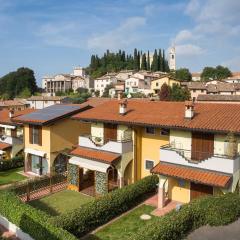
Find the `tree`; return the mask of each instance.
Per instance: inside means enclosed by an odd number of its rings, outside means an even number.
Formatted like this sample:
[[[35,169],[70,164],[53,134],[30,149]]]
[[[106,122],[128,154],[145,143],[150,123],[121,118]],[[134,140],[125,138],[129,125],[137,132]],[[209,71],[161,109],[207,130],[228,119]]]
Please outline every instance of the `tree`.
[[[147,59],[147,69],[149,72],[151,67],[150,66],[150,57],[149,52],[148,50]]]
[[[158,59],[159,65],[159,71],[163,71],[164,66],[163,65],[164,63],[161,51],[161,49],[159,49]]]
[[[201,75],[201,79],[202,81],[215,80],[221,80],[231,76],[232,74],[230,70],[226,67],[220,66],[220,65],[215,68],[213,67],[205,67],[202,72]]]
[[[161,88],[160,90],[159,97],[161,101],[169,101],[170,99],[170,93],[171,95],[170,91],[171,91],[169,86],[165,83],[164,83]]]
[[[99,97],[100,93],[99,89],[98,91],[97,89],[94,94],[95,94],[96,97]]]
[[[179,68],[181,69],[177,69],[175,72],[174,77],[179,80],[182,81],[190,81],[192,80],[192,76],[189,70],[190,69],[184,68]]]
[[[146,55],[145,52],[142,56],[141,66],[141,70],[147,70],[147,64]]]
[[[17,96],[20,98],[29,98],[31,95],[31,93],[29,89],[27,88],[26,88]]]
[[[23,68],[18,68],[17,71],[11,72],[0,78],[0,95],[6,94],[10,97],[8,98],[13,98],[19,95],[23,90],[27,88],[30,92],[32,95],[36,92],[38,88],[37,87],[36,81],[33,70],[32,70],[28,68],[21,67]]]
[[[156,71],[158,71],[158,57],[157,50],[155,49],[153,57],[152,65],[151,66],[151,70],[155,72]]]
[[[112,87],[113,89],[113,84],[111,83],[106,86],[102,95],[102,97],[111,97],[109,95],[109,91]]]
[[[177,84],[173,84],[171,88],[170,89],[170,100],[173,101],[182,101],[189,100],[191,95],[190,94],[189,90],[187,88],[183,88],[179,85]]]

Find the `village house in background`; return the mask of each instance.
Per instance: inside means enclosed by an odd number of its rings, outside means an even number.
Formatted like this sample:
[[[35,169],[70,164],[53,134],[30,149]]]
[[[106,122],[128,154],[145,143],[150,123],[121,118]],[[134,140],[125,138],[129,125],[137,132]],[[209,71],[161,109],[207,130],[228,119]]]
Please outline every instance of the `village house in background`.
[[[28,102],[24,99],[16,99],[12,100],[4,100],[0,101],[0,110],[7,109],[7,110],[20,111],[25,109],[29,107],[29,106]]]
[[[52,76],[47,76],[43,77],[42,82],[42,87],[45,92],[46,93],[50,96],[55,96],[57,92],[65,92],[69,90],[74,90],[72,91],[76,92],[78,88],[85,88],[90,89],[88,88],[92,87],[90,81],[89,76],[86,75],[85,70],[81,67],[75,67],[72,74],[59,74]]]
[[[24,133],[23,131],[23,127],[21,123],[17,123],[13,121],[14,118],[35,111],[32,109],[26,109],[19,111],[5,109],[0,111],[0,159],[3,160],[8,160],[17,156],[22,156],[23,154],[24,146],[23,137]]]
[[[31,96],[31,97],[27,99],[27,103],[29,104],[30,108],[39,109],[43,109],[43,108],[51,106],[57,104],[64,104],[71,103],[71,102],[70,98],[63,96],[51,96],[44,95],[40,96]]]

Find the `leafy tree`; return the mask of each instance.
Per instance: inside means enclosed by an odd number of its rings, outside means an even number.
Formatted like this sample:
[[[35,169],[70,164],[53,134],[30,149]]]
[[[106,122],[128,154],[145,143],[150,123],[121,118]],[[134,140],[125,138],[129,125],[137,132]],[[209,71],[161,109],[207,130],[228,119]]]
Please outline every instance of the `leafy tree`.
[[[189,100],[191,96],[189,90],[187,88],[183,88],[179,85],[177,84],[173,84],[171,88],[170,89],[170,100],[173,101],[182,101]]]
[[[189,70],[190,69],[184,68],[179,68],[181,69],[177,69],[175,72],[174,77],[179,80],[182,81],[190,81],[192,80],[192,76]]]
[[[146,98],[146,95],[144,93],[140,92],[135,92],[137,93],[131,93],[131,97],[134,98]]]
[[[100,93],[99,89],[98,91],[97,89],[94,94],[95,94],[96,97],[99,97]]]
[[[102,95],[102,97],[111,97],[109,95],[109,91],[112,87],[113,89],[113,84],[111,83],[106,86]]]
[[[0,78],[0,95],[1,95],[5,94],[9,96],[9,98],[13,98],[19,95],[24,89],[28,88],[31,94],[35,94],[33,93],[37,91],[37,86],[36,81],[33,70],[27,68],[21,67],[23,68],[18,68],[17,71],[11,72]]]
[[[26,88],[17,96],[20,98],[29,98],[31,95],[31,93],[29,89],[27,88]]]
[[[141,70],[147,70],[147,64],[146,55],[145,52],[142,56],[141,66]]]
[[[164,83],[161,88],[160,90],[159,97],[161,101],[168,101],[170,100],[171,90],[169,86],[165,83]]]
[[[80,94],[84,93],[88,93],[88,89],[86,88],[79,87],[77,90],[78,93]]]
[[[221,80],[225,78],[230,77],[232,74],[230,70],[226,67],[220,66],[220,65],[215,68],[213,67],[205,67],[202,72],[201,75],[201,79],[202,81],[215,80]]]

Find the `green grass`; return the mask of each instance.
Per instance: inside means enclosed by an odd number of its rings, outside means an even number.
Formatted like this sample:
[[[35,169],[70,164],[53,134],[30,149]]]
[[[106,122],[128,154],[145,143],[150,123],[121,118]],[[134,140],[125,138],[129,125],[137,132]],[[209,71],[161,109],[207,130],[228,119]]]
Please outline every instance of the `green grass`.
[[[12,183],[20,181],[26,179],[26,177],[16,172],[23,171],[23,168],[14,168],[16,169],[12,169],[5,171],[1,171],[0,174],[0,185],[3,185]]]
[[[134,210],[128,214],[122,217],[100,230],[96,233],[83,239],[88,240],[117,240],[128,239],[129,236],[143,227],[150,221],[154,218],[157,218],[155,217],[150,214],[155,208],[151,206],[143,205]],[[140,217],[143,214],[148,214],[152,216],[152,219],[148,220],[141,220]]]
[[[64,190],[59,192],[58,192],[42,198],[40,199],[29,202],[30,205],[34,207],[43,211],[52,216],[56,216],[66,212],[77,208],[86,203],[93,200],[94,198],[85,195],[78,192],[73,191],[69,190]]]

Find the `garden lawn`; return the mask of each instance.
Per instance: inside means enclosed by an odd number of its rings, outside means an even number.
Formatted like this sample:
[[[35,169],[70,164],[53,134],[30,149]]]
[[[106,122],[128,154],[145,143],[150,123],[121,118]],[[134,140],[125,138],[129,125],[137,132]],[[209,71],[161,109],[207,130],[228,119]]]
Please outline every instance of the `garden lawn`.
[[[18,172],[23,171],[23,168],[17,168],[8,170],[4,171],[1,171],[0,174],[0,185],[10,184],[13,183],[26,179],[26,177],[18,173]]]
[[[157,218],[155,217],[150,214],[155,208],[151,206],[145,205],[141,205],[141,206],[137,208],[110,224],[98,231],[93,235],[83,238],[86,240],[119,240],[126,239],[132,234],[137,231],[148,223],[154,218]],[[152,218],[149,220],[144,220],[140,219],[141,214],[146,214],[151,215]]]
[[[37,200],[34,200],[28,203],[32,206],[43,211],[52,216],[56,216],[71,210],[78,208],[82,205],[91,201],[95,198],[88,196],[87,196],[78,192],[73,191],[69,190],[65,190],[58,192],[42,198]]]

